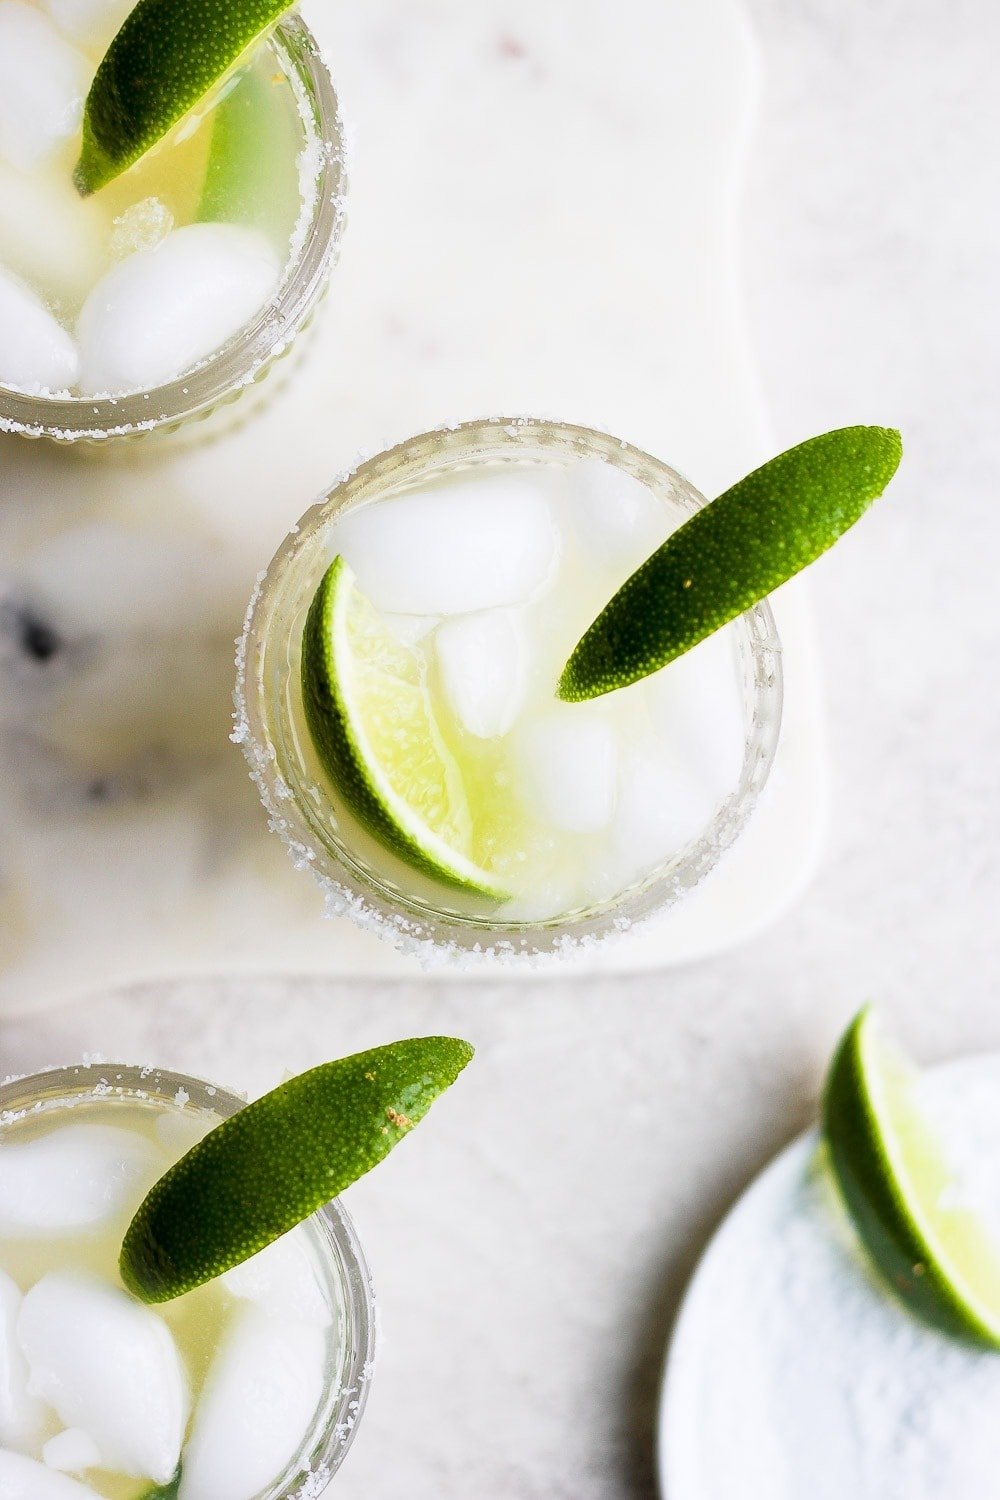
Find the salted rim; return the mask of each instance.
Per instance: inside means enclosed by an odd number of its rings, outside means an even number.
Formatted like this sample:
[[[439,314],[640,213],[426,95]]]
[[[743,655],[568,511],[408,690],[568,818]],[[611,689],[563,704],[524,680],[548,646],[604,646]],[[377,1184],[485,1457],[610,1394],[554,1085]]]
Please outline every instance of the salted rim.
[[[290,784],[266,719],[270,604],[339,509],[405,487],[430,473],[499,460],[552,461],[553,455],[604,458],[645,483],[656,482],[691,512],[708,502],[679,472],[624,441],[594,429],[531,416],[513,416],[448,423],[404,441],[347,469],[301,518],[255,583],[237,646],[233,741],[241,746],[270,822],[297,868],[308,869],[323,892],[327,916],[345,915],[429,969],[449,964],[472,969],[501,965],[538,967],[594,951],[656,916],[700,883],[745,826],[772,767],[780,730],[783,689],[780,643],[767,599],[734,620],[752,699],[740,780],[705,830],[637,886],[588,911],[538,922],[497,921],[439,911],[401,896],[363,870],[346,849],[333,847],[320,836]]]

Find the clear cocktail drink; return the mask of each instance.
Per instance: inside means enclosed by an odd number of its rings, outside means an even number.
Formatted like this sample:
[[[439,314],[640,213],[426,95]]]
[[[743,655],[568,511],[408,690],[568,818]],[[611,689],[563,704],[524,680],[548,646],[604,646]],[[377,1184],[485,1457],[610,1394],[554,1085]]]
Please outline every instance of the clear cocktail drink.
[[[341,1460],[363,1405],[372,1344],[368,1274],[348,1218],[336,1203],[221,1278],[152,1309],[125,1292],[118,1271],[119,1250],[131,1216],[155,1179],[241,1101],[196,1080],[152,1071],[92,1066],[6,1084],[0,1092],[0,1493],[11,1500],[137,1500],[166,1484],[179,1500],[266,1500],[319,1491]]]
[[[84,97],[107,44],[128,7],[0,0],[0,144],[0,418],[5,426],[70,438],[177,421],[256,379],[274,355],[287,346],[320,292],[341,225],[343,177],[337,109],[328,75],[305,26],[292,17],[256,46],[225,81],[129,170],[85,197],[73,183]]]
[[[555,685],[576,641],[619,586],[703,500],[679,474],[613,439],[580,429],[526,421],[481,423],[424,436],[365,464],[304,518],[274,562],[247,619],[237,728],[272,818],[295,854],[326,882],[333,901],[400,941],[436,941],[495,951],[538,951],[615,929],[675,899],[700,878],[741,828],[771,763],[780,713],[780,658],[769,609],[763,603],[646,681],[585,704],[559,702]]]

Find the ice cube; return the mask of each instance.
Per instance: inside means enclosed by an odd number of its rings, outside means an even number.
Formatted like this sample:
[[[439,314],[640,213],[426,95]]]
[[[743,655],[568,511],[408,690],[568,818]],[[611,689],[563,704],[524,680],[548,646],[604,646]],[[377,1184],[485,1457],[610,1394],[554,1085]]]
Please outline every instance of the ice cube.
[[[552,576],[558,556],[559,536],[549,499],[540,480],[522,470],[497,470],[440,481],[437,485],[349,510],[337,523],[333,540],[334,549],[343,554],[357,579],[359,588],[379,610],[421,615],[463,614],[523,602],[539,591]]]
[[[326,1347],[324,1332],[295,1321],[283,1321],[249,1305],[232,1323],[214,1357],[194,1419],[192,1433],[184,1452],[178,1500],[250,1500],[270,1485],[301,1450],[325,1389]]]
[[[139,251],[113,266],[93,288],[81,311],[77,326],[81,365],[79,387],[86,394],[113,394],[154,387],[180,376],[215,351],[260,311],[274,292],[280,277],[279,259],[267,238],[257,230],[233,224],[198,223],[172,230],[152,248]]]
[[[580,833],[598,831],[609,824],[615,805],[618,753],[616,734],[607,714],[587,705],[557,704],[526,724],[518,731],[515,748],[515,767],[521,794],[532,815],[544,826]]]
[[[0,264],[10,273],[44,289],[53,304],[77,309],[105,267],[105,214],[97,197],[81,198],[68,173],[22,173],[0,158]],[[7,341],[0,338],[0,350]]]
[[[135,0],[44,0],[45,7],[61,31],[95,49],[104,49],[120,27],[126,16],[134,6]]]
[[[0,1235],[32,1235],[42,1233],[61,1233],[104,1222],[137,1201],[156,1176],[157,1158],[153,1146],[137,1133],[117,1127],[83,1123],[65,1125],[29,1142],[0,1144]]]
[[[19,1288],[7,1274],[0,1270],[0,1447],[31,1454],[37,1454],[44,1428],[45,1414],[42,1404],[28,1394],[28,1366],[16,1338],[16,1326],[22,1300]]]
[[[47,16],[34,6],[19,0],[0,0],[0,154],[15,166],[26,170],[44,161],[79,128],[91,70],[86,58],[61,36]]]
[[[735,789],[739,779],[744,752],[743,693],[738,673],[731,626],[712,635],[656,673],[642,685],[650,706],[650,718],[659,737],[669,746],[674,763],[683,763],[716,804]]]
[[[667,746],[630,745],[622,757],[618,796],[612,831],[614,866],[621,876],[621,885],[648,872],[678,851],[691,839],[700,834],[713,814],[716,804],[700,780],[692,778],[688,765],[671,763]]]
[[[3,1500],[101,1500],[94,1490],[25,1456],[0,1450],[0,1495]]]
[[[97,1443],[103,1467],[166,1484],[177,1468],[189,1407],[186,1376],[172,1336],[164,1320],[119,1288],[80,1272],[52,1272],[42,1277],[25,1295],[18,1322],[18,1339],[30,1365],[29,1390],[51,1404],[67,1427],[80,1428]]]
[[[225,1273],[220,1281],[233,1296],[255,1303],[266,1312],[293,1320],[299,1320],[316,1328],[329,1327],[333,1321],[333,1311],[319,1283],[303,1230],[295,1228],[246,1261]]]
[[[27,391],[59,392],[67,390],[75,384],[78,372],[78,356],[75,342],[30,288],[0,266],[0,381]]]
[[[383,616],[386,625],[393,635],[401,644],[412,647],[424,640],[440,623],[437,617],[395,613],[388,613]]]
[[[458,721],[474,736],[487,739],[504,735],[511,729],[521,711],[527,687],[527,644],[522,614],[509,608],[453,617],[438,628],[433,641],[444,694]]]
[[[581,459],[564,471],[574,526],[581,546],[599,565],[621,572],[634,570],[665,540],[673,524],[665,503],[646,485],[615,465],[597,458]]]
[[[583,551],[602,567],[610,568],[626,576],[660,546],[673,529],[673,520],[663,501],[645,484],[614,464],[600,459],[581,459],[564,471],[574,529]]]
[[[101,1453],[99,1447],[89,1434],[78,1428],[68,1428],[54,1436],[45,1443],[42,1450],[42,1458],[47,1467],[64,1472],[79,1473],[101,1464]]]

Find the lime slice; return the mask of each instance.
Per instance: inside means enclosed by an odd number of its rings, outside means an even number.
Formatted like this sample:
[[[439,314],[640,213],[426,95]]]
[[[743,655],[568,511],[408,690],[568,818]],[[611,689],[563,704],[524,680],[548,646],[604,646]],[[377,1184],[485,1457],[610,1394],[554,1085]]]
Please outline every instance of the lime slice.
[[[310,608],[303,634],[301,681],[305,716],[318,756],[339,795],[365,829],[409,865],[450,886],[503,900],[504,893],[472,856],[473,820],[460,771],[438,725],[417,655],[393,636],[381,616],[357,588],[347,563],[339,556],[328,570]]]
[[[891,479],[901,459],[901,438],[894,429],[854,426],[813,438],[767,462],[689,519],[624,584],[576,646],[562,674],[557,695],[570,702],[597,697],[652,674],[728,623],[811,563],[853,525]]]
[[[1000,1252],[976,1215],[960,1204],[942,1151],[913,1100],[913,1071],[903,1057],[881,1040],[870,1008],[857,1015],[838,1047],[827,1080],[823,1110],[823,1124],[834,1172],[860,1237],[882,1277],[914,1312],[936,1327],[963,1340],[1000,1349]]]
[[[74,176],[79,191],[85,196],[103,187],[141,158],[222,81],[250,46],[290,8],[286,0],[145,0],[139,0],[110,45],[96,72],[85,106],[81,154]]]
[[[455,1081],[474,1053],[470,1044],[447,1036],[404,1040],[319,1066],[292,1079],[217,1126],[173,1166],[149,1191],[127,1230],[119,1261],[124,1285],[144,1302],[164,1302],[215,1278],[249,1258],[315,1212],[379,1162],[420,1121],[436,1098]]]
[[[300,195],[296,159],[301,147],[297,110],[289,107],[290,84],[283,73],[267,76],[254,67],[242,72],[212,111],[211,136],[200,199],[195,216],[199,221],[244,223],[263,230],[273,237],[291,235],[300,210]]]

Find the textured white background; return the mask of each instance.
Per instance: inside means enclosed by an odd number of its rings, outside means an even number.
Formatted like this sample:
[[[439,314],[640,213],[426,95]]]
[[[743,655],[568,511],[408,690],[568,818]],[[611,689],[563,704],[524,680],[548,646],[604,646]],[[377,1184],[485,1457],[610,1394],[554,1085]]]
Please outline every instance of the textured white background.
[[[226,984],[130,994],[157,1059],[258,1089],[273,1081],[275,1064],[250,1038],[283,1017],[282,1067],[406,1032],[455,1029],[479,1043],[476,1077],[441,1104],[419,1139],[352,1192],[350,1201],[380,1284],[387,1340],[368,1418],[336,1489],[341,1500],[452,1500],[637,1500],[652,1494],[651,1419],[662,1347],[683,1281],[710,1228],[747,1177],[810,1116],[830,1044],[850,1011],[872,996],[924,1059],[1000,1044],[997,748],[1000,741],[998,566],[1000,199],[997,190],[999,12],[984,0],[752,0],[766,66],[766,94],[745,209],[750,306],[773,422],[782,444],[845,420],[897,422],[907,441],[906,467],[858,545],[845,544],[814,574],[834,759],[834,822],[823,871],[798,907],[764,938],[708,966],[633,980],[459,987]],[[86,1048],[114,1050],[124,1002],[0,1026],[4,1068],[35,1066]]]

